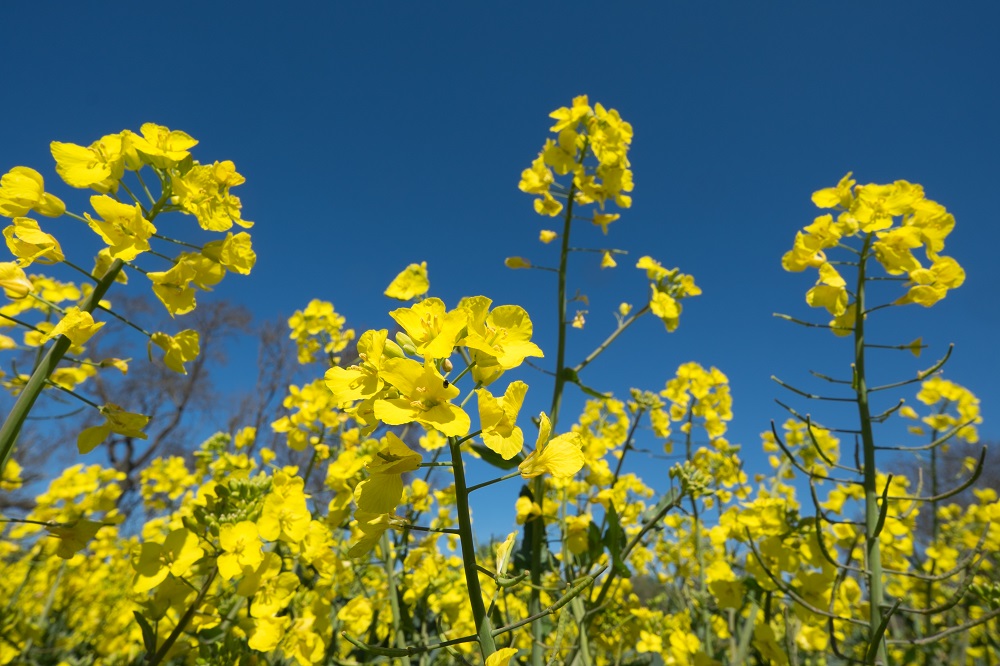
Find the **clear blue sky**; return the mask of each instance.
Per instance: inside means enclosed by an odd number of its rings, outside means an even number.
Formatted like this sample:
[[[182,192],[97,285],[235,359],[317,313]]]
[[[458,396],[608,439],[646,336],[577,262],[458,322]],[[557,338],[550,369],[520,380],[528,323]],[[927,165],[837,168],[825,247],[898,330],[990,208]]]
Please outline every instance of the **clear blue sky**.
[[[504,269],[503,257],[517,254],[552,263],[555,249],[536,242],[543,221],[515,185],[548,134],[548,113],[584,92],[633,123],[634,205],[604,240],[595,228],[579,232],[575,245],[613,245],[633,253],[614,271],[599,272],[593,254],[580,257],[577,287],[591,298],[588,328],[574,334],[571,355],[588,351],[613,325],[611,310],[621,301],[641,302],[648,285],[632,264],[645,253],[695,276],[705,295],[686,302],[679,331],[670,335],[652,318],[632,332],[619,350],[591,368],[585,383],[625,396],[629,386],[659,390],[682,361],[717,366],[730,376],[736,403],[731,439],[744,444],[750,471],[760,470],[759,433],[785,414],[772,401],[779,396],[806,411],[819,411],[771,383],[771,373],[808,387],[807,367],[844,376],[851,353],[848,342],[773,319],[774,311],[826,320],[803,303],[813,276],[784,273],[779,263],[798,229],[818,214],[809,195],[853,170],[859,182],[916,181],[958,218],[946,250],[967,269],[967,283],[932,310],[897,308],[880,318],[877,341],[897,344],[921,335],[932,347],[921,361],[888,354],[878,379],[905,379],[955,341],[956,350],[945,376],[971,387],[984,402],[984,438],[999,439],[996,331],[1000,328],[997,187],[1000,170],[1000,5],[994,3],[730,2],[621,3],[166,3],[10,3],[3,10],[4,105],[0,114],[0,170],[25,163],[56,179],[48,149],[51,140],[81,143],[150,121],[185,130],[201,141],[194,154],[201,160],[233,159],[248,183],[239,188],[259,259],[252,277],[229,276],[217,294],[247,304],[261,319],[288,315],[314,298],[328,299],[357,329],[391,327],[384,287],[408,262],[429,261],[433,292],[453,305],[463,295],[483,294],[530,310],[542,349],[554,351],[551,279],[544,273]],[[548,385],[530,373],[534,411],[548,406]],[[243,363],[252,375],[255,353],[248,343]]]

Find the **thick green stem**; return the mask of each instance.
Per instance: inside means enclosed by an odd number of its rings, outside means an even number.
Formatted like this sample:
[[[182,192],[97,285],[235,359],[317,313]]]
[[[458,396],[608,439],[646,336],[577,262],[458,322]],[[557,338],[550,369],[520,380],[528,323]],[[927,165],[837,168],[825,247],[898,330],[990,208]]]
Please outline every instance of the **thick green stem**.
[[[475,542],[471,524],[471,516],[463,461],[461,454],[461,445],[453,438],[450,443],[450,450],[452,459],[455,483],[456,507],[458,516],[460,539],[464,569],[470,602],[482,653],[484,659],[496,652],[495,642],[492,634],[493,628],[487,613],[479,580],[475,551]]]
[[[886,664],[886,649],[877,634],[883,618],[884,585],[879,537],[880,521],[879,493],[876,482],[877,471],[875,457],[875,446],[866,380],[864,334],[865,308],[866,265],[873,237],[869,233],[862,250],[858,268],[855,309],[856,315],[854,334],[855,352],[855,392],[858,407],[863,454],[863,485],[865,496],[865,522],[867,577],[869,600],[869,642],[879,641],[876,656],[876,663]]]

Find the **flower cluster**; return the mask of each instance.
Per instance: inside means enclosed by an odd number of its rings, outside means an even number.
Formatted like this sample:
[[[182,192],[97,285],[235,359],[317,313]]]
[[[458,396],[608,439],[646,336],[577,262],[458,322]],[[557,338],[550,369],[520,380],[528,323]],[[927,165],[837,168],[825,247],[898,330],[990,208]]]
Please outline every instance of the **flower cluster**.
[[[621,208],[631,207],[631,198],[627,193],[633,190],[632,174],[627,156],[633,135],[632,126],[623,120],[615,109],[606,110],[600,103],[591,108],[587,95],[575,97],[572,106],[558,109],[549,115],[557,121],[550,129],[557,134],[557,139],[548,139],[530,168],[523,171],[519,187],[523,192],[540,196],[534,203],[535,211],[542,216],[557,216],[563,209],[563,204],[556,197],[564,199],[571,197],[576,204],[598,203],[602,212],[606,202],[611,201]],[[619,215],[594,212],[593,222],[606,231],[607,225],[617,219]],[[573,174],[570,186],[560,185],[555,177]],[[598,163],[593,167],[587,166],[587,158],[592,155]]]
[[[0,283],[11,302],[0,308],[0,326],[26,328],[22,347],[9,336],[0,336],[0,349],[50,348],[55,363],[37,371],[46,377],[22,375],[4,379],[4,386],[17,396],[27,389],[26,404],[32,403],[45,386],[71,391],[102,368],[129,369],[126,361],[115,358],[96,360],[84,358],[86,343],[107,323],[96,318],[105,310],[148,336],[150,349],[161,348],[165,367],[186,375],[185,364],[201,353],[198,331],[150,332],[113,310],[104,296],[113,283],[127,283],[129,272],[147,276],[153,293],[173,316],[191,312],[196,306],[196,290],[210,290],[229,272],[247,275],[257,259],[248,232],[231,233],[234,224],[247,229],[254,224],[242,218],[240,199],[229,191],[244,182],[231,161],[202,165],[189,152],[198,142],[183,132],[146,122],[138,133],[129,130],[107,135],[87,146],[56,141],[50,145],[57,173],[69,187],[95,191],[82,215],[72,212],[61,199],[47,191],[43,176],[33,169],[18,165],[0,177],[0,215],[13,218],[3,233],[14,261],[0,262]],[[31,217],[31,212],[48,217],[68,217],[85,224],[100,242],[89,271],[70,261],[58,240]],[[77,442],[81,452],[90,451],[112,432],[142,439],[146,418],[110,403],[99,407],[106,423],[84,431]],[[226,236],[197,245],[161,234],[157,226],[159,216],[173,212],[195,216],[201,229]],[[25,274],[25,269],[35,264],[62,264],[87,276],[82,284],[62,283],[45,276]],[[2,443],[4,462],[9,455],[12,441]],[[185,248],[172,257],[167,254],[171,246]],[[69,366],[54,367],[66,357]],[[153,250],[154,241],[165,247]],[[22,409],[14,412],[24,419]]]
[[[929,307],[945,297],[948,290],[961,286],[965,278],[964,269],[952,258],[941,254],[945,239],[954,227],[955,219],[943,206],[925,197],[923,187],[902,180],[889,184],[857,185],[849,172],[836,186],[816,191],[811,198],[818,208],[839,210],[837,217],[827,214],[818,217],[796,235],[794,246],[781,260],[785,270],[798,272],[810,268],[818,269],[819,277],[816,285],[807,292],[806,299],[811,307],[825,307],[834,318],[830,325],[836,334],[845,335],[852,330],[857,313],[845,280],[832,262],[827,259],[826,250],[837,247],[847,239],[857,237],[863,240],[859,265],[863,265],[871,253],[890,276],[907,275],[907,292],[895,301],[896,305],[915,303]],[[913,254],[914,250],[923,247],[926,265]]]

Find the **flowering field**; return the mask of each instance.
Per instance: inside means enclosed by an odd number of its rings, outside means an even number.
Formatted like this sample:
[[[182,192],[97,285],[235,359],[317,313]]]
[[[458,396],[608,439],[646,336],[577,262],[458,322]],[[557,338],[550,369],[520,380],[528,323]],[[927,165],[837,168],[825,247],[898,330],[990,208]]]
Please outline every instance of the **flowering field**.
[[[233,162],[202,154],[196,138],[151,122],[83,145],[52,141],[57,182],[47,165],[1,167],[0,206],[9,258],[0,264],[3,385],[13,398],[0,434],[1,492],[30,494],[30,501],[3,509],[0,664],[635,664],[997,664],[1000,643],[1000,500],[982,480],[986,450],[978,448],[979,400],[944,373],[951,349],[927,350],[918,329],[887,341],[866,335],[869,322],[892,319],[902,308],[932,308],[967,279],[946,245],[956,218],[915,183],[860,184],[851,173],[811,195],[817,216],[789,229],[783,269],[808,274],[811,320],[784,317],[820,349],[842,337],[854,342],[820,395],[785,383],[788,419],[762,436],[772,473],[747,476],[741,447],[727,440],[734,398],[724,369],[684,361],[659,387],[636,387],[622,400],[588,379],[588,366],[611,347],[626,344],[635,321],[658,318],[666,336],[685,323],[684,304],[702,294],[694,276],[612,245],[633,204],[632,125],[615,110],[581,96],[553,112],[541,151],[509,167],[540,227],[534,256],[506,258],[507,268],[552,274],[554,312],[532,312],[481,293],[450,303],[435,296],[426,261],[385,276],[385,295],[400,302],[377,327],[357,333],[332,305],[305,294],[287,329],[308,382],[284,387],[283,412],[265,425],[217,423],[217,433],[186,454],[144,458],[139,452],[156,419],[130,409],[135,395],[107,396],[105,379],[150,363],[182,376],[195,371],[206,330],[185,327],[205,293],[225,279],[237,281],[254,269],[253,229],[234,190],[245,183]],[[570,259],[581,252],[645,276],[644,301],[620,304],[605,337],[578,359],[567,353],[567,334],[586,324]],[[48,399],[74,405],[73,435],[79,454],[127,441],[126,464],[34,471],[21,461],[42,442],[32,416],[46,415]],[[520,488],[508,510],[519,528],[500,539],[474,528],[472,518],[503,487]],[[146,345],[149,358],[125,359],[87,351],[104,327],[120,329]],[[147,288],[170,317],[170,331],[148,330],[149,314],[117,306],[116,290]],[[673,456],[668,479],[644,479],[628,464],[653,450]],[[910,359],[911,371],[886,384],[872,385],[873,370],[889,353]],[[82,257],[78,241],[61,243],[53,218],[94,236],[100,252]],[[843,403],[849,420],[819,424],[807,414],[812,400]],[[554,348],[534,343],[534,328],[555,321]],[[466,472],[473,460],[494,470],[490,480],[470,484]],[[545,411],[523,410],[528,392],[544,393]],[[581,228],[599,231],[600,246],[578,246]],[[563,411],[569,394],[586,396],[581,413]],[[21,488],[32,472],[48,474],[44,487]],[[262,428],[281,435],[280,448],[264,446]]]

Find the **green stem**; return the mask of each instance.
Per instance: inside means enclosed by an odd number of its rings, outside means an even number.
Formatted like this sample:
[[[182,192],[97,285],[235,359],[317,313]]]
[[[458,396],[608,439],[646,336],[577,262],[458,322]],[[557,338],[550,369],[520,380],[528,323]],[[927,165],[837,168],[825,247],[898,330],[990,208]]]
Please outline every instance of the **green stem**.
[[[520,475],[520,472],[518,471],[478,484],[469,487],[466,491],[470,493],[478,489],[513,478]]]
[[[607,338],[586,357],[572,369],[578,373],[598,357],[604,351],[629,327],[640,317],[651,309],[648,303],[619,324],[616,330],[611,333]]]
[[[880,521],[879,492],[876,485],[876,475],[875,446],[866,380],[864,328],[866,305],[865,307],[866,266],[874,234],[867,234],[859,262],[855,305],[857,313],[854,332],[855,354],[855,391],[858,408],[863,452],[863,485],[865,496],[865,523],[867,574],[869,601],[869,642],[880,641],[876,653],[876,663],[887,664],[885,645],[877,636],[877,632],[882,623],[882,606],[884,599],[884,586],[879,535]]]
[[[478,575],[478,571],[475,554],[475,542],[471,524],[471,518],[465,474],[460,445],[453,437],[449,443],[452,460],[455,483],[456,502],[463,562],[468,594],[479,640],[479,644],[484,659],[496,652],[495,642],[492,633],[493,629],[492,624],[487,614]]]
[[[98,305],[96,309],[99,309],[114,317],[126,325],[141,333],[148,338],[152,338],[152,334],[123,316],[104,306]]]
[[[217,568],[213,568],[211,572],[207,577],[194,601],[187,609],[165,641],[156,652],[156,653],[149,657],[148,666],[156,666],[162,662],[174,644],[186,628],[194,614],[200,606],[218,572]]]
[[[566,203],[558,277],[557,298],[558,330],[557,354],[552,402],[549,416],[553,432],[555,432],[565,383],[565,360],[567,325],[566,316],[567,307],[566,292],[570,235],[572,223],[575,188],[571,185]],[[532,586],[529,601],[529,615],[536,615],[542,612],[540,592],[542,568],[542,553],[545,534],[544,508],[545,494],[545,478],[543,474],[535,479],[531,489],[535,500],[541,510],[532,534],[531,553],[531,580]],[[543,666],[544,658],[543,649],[545,636],[542,624],[537,622],[532,625],[532,641],[531,666]]]
[[[381,545],[383,552],[384,569],[386,574],[392,615],[392,637],[397,647],[406,648],[406,638],[400,627],[400,610],[394,571],[394,562],[390,555],[390,541],[387,532],[383,532],[381,539]],[[399,658],[404,666],[410,666],[409,655],[404,655]]]
[[[151,204],[155,205],[156,200],[149,189],[141,175],[141,169],[135,171],[136,178],[142,186],[147,196],[150,200]]]

